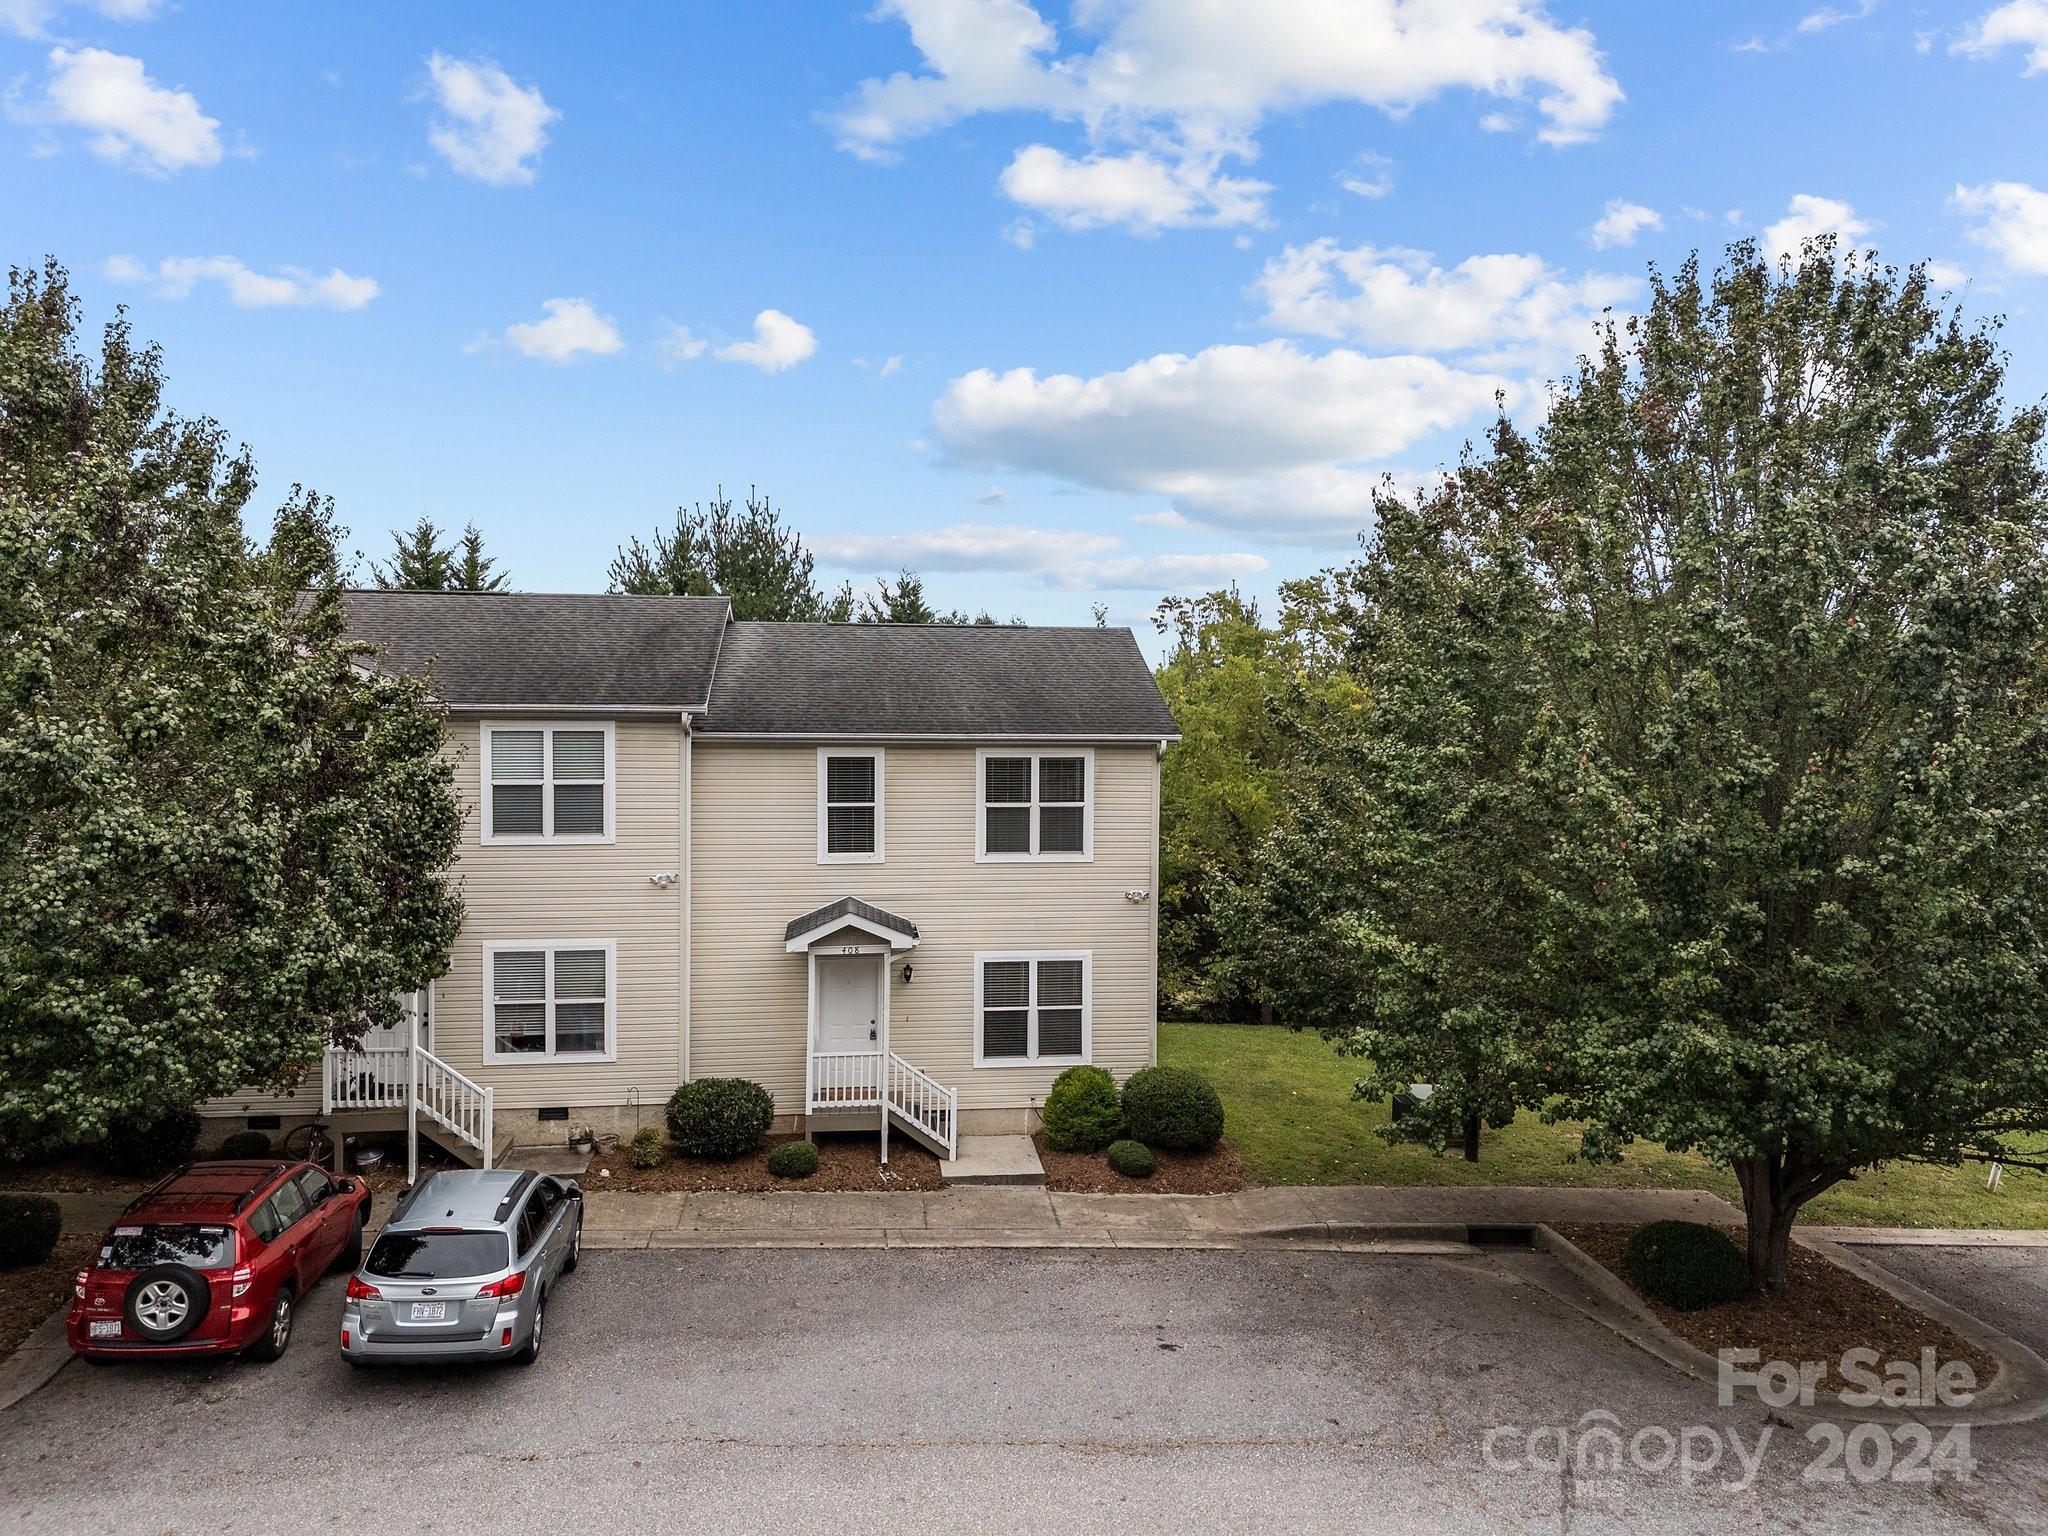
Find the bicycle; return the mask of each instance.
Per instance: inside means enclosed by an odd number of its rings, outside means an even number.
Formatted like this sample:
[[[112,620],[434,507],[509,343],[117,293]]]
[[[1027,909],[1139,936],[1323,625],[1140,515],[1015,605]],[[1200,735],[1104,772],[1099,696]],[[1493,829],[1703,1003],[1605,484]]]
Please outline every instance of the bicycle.
[[[283,1138],[282,1147],[285,1156],[325,1167],[332,1163],[335,1150],[335,1143],[330,1133],[328,1123],[321,1117],[292,1128]]]

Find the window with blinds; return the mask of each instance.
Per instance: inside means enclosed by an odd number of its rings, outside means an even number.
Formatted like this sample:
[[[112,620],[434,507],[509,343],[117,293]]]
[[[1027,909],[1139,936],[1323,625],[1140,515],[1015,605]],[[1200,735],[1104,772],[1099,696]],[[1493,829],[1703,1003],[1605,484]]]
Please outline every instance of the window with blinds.
[[[488,725],[484,727],[485,801],[484,842],[535,841],[611,842],[613,735],[610,723],[595,725]]]
[[[980,818],[977,859],[983,861],[1038,859],[1085,861],[1092,858],[1092,818],[1090,800],[1092,753],[1082,752],[1032,754],[987,750],[978,754]]]
[[[495,1060],[578,1058],[609,1059],[613,1056],[613,993],[614,947],[611,941],[578,943],[486,946],[486,973],[490,1007],[490,1057]]]
[[[818,862],[880,862],[883,857],[883,753],[878,749],[859,753],[822,748],[818,755]]]
[[[1082,952],[976,955],[976,1065],[1071,1064],[1088,1061],[1091,1051],[1090,1014],[1090,955]]]

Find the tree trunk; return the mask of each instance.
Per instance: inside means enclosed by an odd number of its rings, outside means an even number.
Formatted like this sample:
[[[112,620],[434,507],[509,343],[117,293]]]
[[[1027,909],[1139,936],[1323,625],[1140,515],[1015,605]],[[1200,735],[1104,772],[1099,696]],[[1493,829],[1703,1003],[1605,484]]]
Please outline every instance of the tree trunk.
[[[1259,1023],[1263,1026],[1271,1026],[1274,1021],[1274,1012],[1273,1005],[1270,999],[1260,998],[1259,1003]]]
[[[1743,1194],[1747,1232],[1747,1255],[1752,1295],[1776,1294],[1785,1290],[1789,1276],[1789,1248],[1796,1216],[1805,1203],[1850,1174],[1847,1168],[1818,1168],[1792,1154],[1738,1159],[1731,1165]]]
[[[1466,1161],[1472,1163],[1478,1162],[1480,1157],[1480,1144],[1481,1118],[1476,1114],[1467,1114],[1464,1120],[1463,1131],[1463,1154]]]

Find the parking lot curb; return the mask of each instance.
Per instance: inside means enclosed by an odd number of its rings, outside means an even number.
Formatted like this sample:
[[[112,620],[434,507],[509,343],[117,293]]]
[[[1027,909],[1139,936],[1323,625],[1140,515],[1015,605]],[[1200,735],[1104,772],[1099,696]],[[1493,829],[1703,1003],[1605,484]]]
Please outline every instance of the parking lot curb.
[[[0,1365],[0,1412],[4,1412],[45,1385],[73,1358],[66,1335],[67,1301],[59,1305]]]
[[[1464,1227],[1442,1224],[1379,1224],[1313,1223],[1265,1228],[1225,1229],[1083,1226],[993,1227],[862,1227],[749,1229],[728,1227],[585,1230],[582,1243],[586,1250],[853,1249],[1098,1249],[1224,1251],[1273,1250],[1460,1255],[1477,1253]]]

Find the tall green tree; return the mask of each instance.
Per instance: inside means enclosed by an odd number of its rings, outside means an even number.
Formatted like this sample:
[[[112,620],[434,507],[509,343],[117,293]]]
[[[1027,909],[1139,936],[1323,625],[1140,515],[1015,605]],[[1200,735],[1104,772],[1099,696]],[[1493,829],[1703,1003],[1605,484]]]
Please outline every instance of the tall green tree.
[[[139,1119],[250,1083],[287,1081],[327,1043],[397,1016],[398,996],[443,972],[461,917],[444,873],[457,848],[460,821],[438,715],[417,681],[364,674],[344,627],[331,507],[298,490],[277,515],[267,547],[251,548],[242,530],[255,472],[214,423],[164,411],[162,359],[117,318],[89,356],[65,273],[52,262],[41,273],[13,271],[0,321],[0,635],[0,902],[0,1145],[17,1151],[98,1137],[115,1118]]]
[[[855,597],[849,585],[831,593],[814,584],[815,559],[796,530],[785,527],[767,497],[750,490],[743,510],[735,513],[732,501],[720,492],[707,504],[678,509],[672,529],[655,529],[646,543],[635,536],[619,551],[608,571],[612,590],[647,595],[721,595],[731,599],[735,619],[845,622],[854,617]]]
[[[1300,739],[1297,721],[1309,708],[1350,708],[1355,694],[1332,638],[1337,587],[1317,576],[1282,585],[1279,624],[1268,627],[1258,609],[1233,589],[1161,602],[1152,622],[1172,645],[1155,674],[1183,738],[1168,748],[1161,770],[1160,966],[1162,1006],[1179,1015],[1228,1016],[1259,1008],[1269,1016],[1275,991],[1264,984],[1261,965],[1231,965],[1214,926],[1211,902],[1219,883],[1242,874],[1273,821]]]
[[[392,532],[393,552],[386,562],[371,565],[372,579],[379,588],[432,591],[503,591],[509,584],[509,575],[496,571],[497,560],[484,554],[483,535],[473,522],[465,525],[462,535],[451,544],[431,519],[423,515],[411,530]]]
[[[1648,313],[1611,329],[1530,436],[1507,424],[1421,513],[1434,538],[1489,551],[1486,566],[1451,570],[1451,600],[1405,624],[1407,642],[1441,661],[1447,722],[1414,738],[1455,754],[1499,688],[1451,665],[1495,593],[1534,591],[1505,608],[1494,645],[1535,692],[1521,745],[1475,779],[1473,793],[1513,810],[1498,855],[1523,884],[1506,926],[1525,971],[1496,1068],[1519,1083],[1517,1057],[1545,1075],[1550,1115],[1583,1123],[1586,1155],[1610,1158],[1638,1138],[1700,1153],[1733,1171],[1743,1193],[1755,1287],[1783,1286],[1793,1225],[1807,1201],[1862,1170],[1900,1159],[2020,1158],[2007,1137],[2048,1129],[2048,716],[2042,661],[2048,626],[2048,485],[2040,407],[2008,408],[1996,336],[1934,308],[1922,270],[1887,270],[1820,241],[1781,268],[1740,244],[1710,276],[1695,261],[1654,281]],[[1406,770],[1370,762],[1362,776],[1389,840],[1418,840],[1425,861],[1451,855],[1432,827],[1460,791],[1425,754]],[[1348,904],[1361,931],[1392,927],[1408,895],[1365,891]],[[1445,1029],[1418,1018],[1393,1045],[1422,1053]],[[1314,899],[1342,906],[1349,868],[1324,876]],[[1399,984],[1390,961],[1376,965],[1360,990]]]

